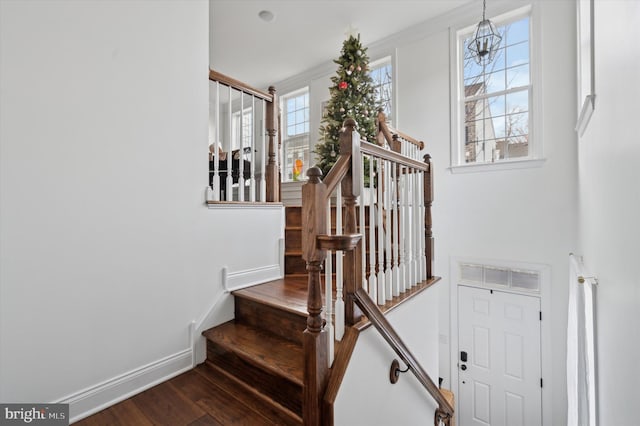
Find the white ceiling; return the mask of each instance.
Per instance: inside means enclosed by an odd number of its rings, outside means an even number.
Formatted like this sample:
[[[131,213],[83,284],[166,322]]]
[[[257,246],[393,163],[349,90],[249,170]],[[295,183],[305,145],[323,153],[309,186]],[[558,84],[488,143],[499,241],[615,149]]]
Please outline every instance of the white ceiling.
[[[210,0],[212,17],[211,22],[210,60],[212,68],[258,88],[264,88],[327,62],[337,57],[350,28],[361,34],[361,40],[365,46],[381,40],[393,34],[447,12],[475,0],[327,0]],[[269,10],[275,14],[275,19],[269,23],[263,21],[257,16],[261,10]]]

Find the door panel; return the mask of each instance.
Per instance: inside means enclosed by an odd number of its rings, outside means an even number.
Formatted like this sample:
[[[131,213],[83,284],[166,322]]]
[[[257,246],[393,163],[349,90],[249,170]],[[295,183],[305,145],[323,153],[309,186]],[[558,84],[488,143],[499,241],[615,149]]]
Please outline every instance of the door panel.
[[[459,406],[458,421],[460,426],[541,426],[541,405],[540,322],[539,318],[540,300],[536,297],[463,286],[459,286],[458,310],[459,318],[459,350],[467,353],[467,362],[458,361],[459,369]]]

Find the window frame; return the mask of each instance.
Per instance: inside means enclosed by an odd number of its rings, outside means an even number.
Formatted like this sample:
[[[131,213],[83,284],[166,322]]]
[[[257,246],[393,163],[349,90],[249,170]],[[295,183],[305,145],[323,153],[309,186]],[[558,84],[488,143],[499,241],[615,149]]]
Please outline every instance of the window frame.
[[[303,171],[309,169],[311,160],[311,150],[309,145],[311,138],[311,95],[309,86],[306,86],[299,89],[288,92],[280,97],[280,105],[282,121],[282,150],[281,154],[282,176],[281,178],[282,182],[296,182],[293,178],[289,178],[287,159],[288,156],[287,143],[292,142],[296,145],[303,145],[306,139],[306,145],[301,149],[306,152],[307,164],[303,164]],[[289,137],[288,130],[288,118],[287,101],[301,96],[306,94],[308,99],[306,110],[308,115],[306,122],[309,127],[308,131],[303,133],[298,133]],[[303,181],[307,179],[306,174],[303,172],[297,181]]]
[[[231,136],[232,144],[231,151],[238,150],[242,150],[253,145],[254,137],[253,109],[251,105],[241,110],[236,111],[232,113],[232,123]]]
[[[391,53],[389,54],[380,56],[377,60],[370,61],[368,74],[371,76],[372,71],[376,68],[381,68],[384,66],[390,66],[391,74],[390,88],[391,92],[389,101],[390,105],[389,110],[389,115],[387,118],[387,123],[391,125],[397,121],[396,98],[396,71],[395,54]],[[379,87],[375,83],[373,87]]]
[[[452,74],[450,79],[451,89],[451,148],[450,169],[452,173],[516,169],[522,168],[539,167],[544,163],[543,152],[543,142],[541,138],[542,119],[541,108],[542,91],[540,73],[540,53],[541,29],[539,23],[537,5],[533,4],[497,13],[489,18],[498,27],[528,17],[529,21],[529,67],[530,79],[528,89],[529,94],[528,153],[527,157],[520,157],[495,161],[465,163],[465,105],[464,82],[464,41],[475,29],[478,21],[472,21],[450,29],[451,67]]]

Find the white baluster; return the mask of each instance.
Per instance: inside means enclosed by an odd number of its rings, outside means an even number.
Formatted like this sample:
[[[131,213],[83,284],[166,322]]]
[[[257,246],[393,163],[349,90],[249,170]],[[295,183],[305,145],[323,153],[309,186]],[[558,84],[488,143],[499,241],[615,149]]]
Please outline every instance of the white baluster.
[[[255,106],[255,96],[251,96],[251,118],[251,131],[250,154],[250,180],[249,184],[250,190],[250,201],[255,203],[256,199],[256,191],[255,168],[255,157],[256,135],[255,129],[256,125],[256,121],[255,119],[256,115]]]
[[[377,168],[376,172],[377,180],[377,204],[376,202],[377,216],[376,224],[377,232],[377,257],[378,259],[377,264],[378,268],[377,277],[377,286],[378,284],[377,299],[379,305],[384,305],[386,292],[385,291],[384,253],[384,237],[383,214],[384,202],[383,185],[383,178],[381,172],[383,168],[383,159],[376,159]]]
[[[376,244],[375,239],[375,201],[376,193],[374,187],[374,175],[373,171],[374,167],[374,160],[373,156],[369,156],[369,190],[370,194],[369,217],[369,294],[372,300],[377,300],[377,286],[375,264],[376,260],[375,255],[375,248]]]
[[[392,233],[393,241],[393,264],[392,268],[393,282],[393,295],[397,297],[400,293],[400,278],[399,255],[399,223],[398,219],[399,215],[398,182],[398,166],[396,163],[392,163],[391,171],[392,189],[392,204],[391,208],[393,229]]]
[[[240,91],[240,108],[239,141],[239,150],[238,148],[239,159],[238,174],[239,172],[238,183],[238,201],[245,202],[244,186],[245,182],[244,177],[244,114],[244,93]]]
[[[426,240],[425,233],[426,229],[425,224],[425,218],[426,210],[424,196],[424,172],[421,172],[419,178],[419,185],[420,219],[420,236],[419,234],[420,242],[420,256],[421,260],[420,265],[420,276],[422,281],[427,280],[426,255]]]
[[[406,269],[407,289],[409,289],[414,286],[413,263],[412,239],[414,230],[413,228],[412,213],[412,170],[407,167],[406,182],[406,194],[405,198],[406,204],[405,214],[407,215],[406,219],[407,229],[406,228],[407,233],[405,237],[405,251],[407,258],[405,264]]]
[[[259,153],[261,161],[260,162],[260,182],[259,187],[260,193],[259,202],[266,202],[266,163],[268,157],[266,153],[266,102],[263,98],[262,103],[261,113],[260,134],[260,148]]]
[[[334,353],[334,327],[332,315],[333,310],[332,285],[333,273],[331,252],[329,251],[327,254],[325,261],[325,301],[326,313],[325,317],[326,321],[326,328],[328,331],[328,362],[330,368],[333,363]],[[329,198],[326,208],[327,212],[326,217],[326,222],[327,234],[331,235],[331,202]]]
[[[392,163],[385,160],[383,178],[384,176],[384,210],[385,216],[385,256],[386,260],[385,267],[385,300],[391,300],[393,296],[392,254],[392,241],[391,212],[391,195],[392,191],[391,178],[391,169]]]
[[[398,245],[399,247],[399,289],[401,293],[404,293],[408,288],[406,276],[406,261],[405,242],[407,234],[406,213],[406,168],[403,166],[399,166],[399,189],[398,193],[399,197],[399,220],[400,224],[399,241]]]
[[[365,219],[365,209],[366,203],[365,199],[364,178],[364,169],[365,168],[361,167],[361,171],[362,175],[360,181],[360,187],[359,208],[359,221],[360,233],[362,236],[360,245],[362,249],[361,258],[362,277],[363,281],[362,286],[365,291],[368,291],[368,284],[366,276],[366,260],[367,237]],[[361,164],[364,164],[364,156]]]
[[[344,313],[343,286],[343,251],[336,251],[336,291],[335,314],[335,327],[336,339],[340,341],[344,335],[345,317]],[[336,192],[336,235],[342,235],[342,200],[341,185],[338,185]]]
[[[233,184],[232,169],[232,144],[233,114],[232,110],[233,98],[232,89],[229,85],[228,110],[228,144],[229,149],[226,154],[227,170],[226,182],[225,197],[226,201],[233,201],[233,193],[232,188]]]
[[[413,244],[414,252],[414,280],[416,284],[422,281],[421,276],[421,268],[420,266],[422,258],[420,252],[420,233],[424,230],[420,222],[420,212],[421,214],[420,205],[419,177],[420,175],[418,170],[414,170],[413,177],[414,184],[413,185],[414,190],[413,199],[414,208],[413,206],[414,226]]]
[[[216,82],[215,96],[216,100],[214,104],[215,106],[214,124],[215,128],[215,133],[213,145],[214,145],[214,161],[213,170],[214,174],[212,180],[212,191],[213,201],[220,201],[220,191],[219,158],[220,123],[220,103],[221,105],[220,96],[220,86],[219,82]]]

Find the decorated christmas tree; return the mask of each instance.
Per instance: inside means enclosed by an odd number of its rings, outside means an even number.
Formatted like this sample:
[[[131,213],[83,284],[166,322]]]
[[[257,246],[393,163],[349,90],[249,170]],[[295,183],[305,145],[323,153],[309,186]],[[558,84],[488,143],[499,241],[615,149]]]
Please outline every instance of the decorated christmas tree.
[[[323,175],[327,174],[337,159],[339,152],[339,132],[346,118],[353,118],[358,125],[357,129],[363,139],[373,143],[376,136],[376,118],[378,103],[375,98],[375,90],[372,79],[369,75],[369,59],[366,53],[367,48],[363,48],[358,34],[357,38],[353,36],[344,41],[340,57],[334,61],[338,66],[336,75],[331,78],[333,85],[330,89],[330,96],[320,127],[320,141],[316,146],[314,150],[318,157],[317,166],[321,168]]]

